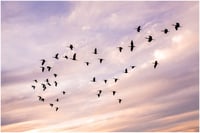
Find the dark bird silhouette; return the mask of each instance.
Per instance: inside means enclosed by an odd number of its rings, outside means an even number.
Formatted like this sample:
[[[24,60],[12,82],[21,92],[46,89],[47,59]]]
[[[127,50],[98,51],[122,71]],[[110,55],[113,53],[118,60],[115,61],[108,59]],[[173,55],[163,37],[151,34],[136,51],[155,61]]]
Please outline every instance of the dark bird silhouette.
[[[41,65],[45,65],[43,64],[47,61],[45,59],[41,59],[42,62]]]
[[[66,92],[64,91],[62,91],[62,92],[64,96]]]
[[[93,76],[92,82],[96,82],[96,78],[94,77]]]
[[[167,29],[165,29],[160,32],[164,32],[166,34],[170,31]]]
[[[59,54],[60,53],[57,53],[53,58],[57,59],[58,61],[59,57],[58,58]]]
[[[88,62],[85,62],[87,66],[91,63]]]
[[[124,73],[128,73],[128,69],[126,68],[124,72]]]
[[[42,84],[43,89],[47,89],[46,88],[46,85],[42,83],[41,86]],[[45,90],[43,90],[43,91],[44,91]]]
[[[100,65],[104,59],[100,58],[98,58],[100,62]]]
[[[68,59],[68,56],[65,55],[63,58]]]
[[[146,39],[148,39],[148,42],[152,42],[150,41],[154,40],[152,36],[150,34],[148,38],[147,36]]]
[[[47,70],[50,71],[52,67],[48,66],[47,65]]]
[[[132,69],[136,68],[134,67],[136,66],[131,66]]]
[[[107,80],[104,80],[105,84],[107,83]]]
[[[102,92],[102,90],[98,90],[98,93],[101,94]]]
[[[118,99],[119,105],[122,101],[122,99]]]
[[[133,40],[131,40],[131,46],[128,47],[130,47],[130,51],[134,51],[133,50],[135,46],[133,42]]]
[[[52,74],[55,76],[53,77],[57,77],[57,74],[56,73]]]
[[[52,85],[48,82],[47,81],[47,85],[51,86]]]
[[[97,48],[94,49],[94,54],[99,54],[97,52]]]
[[[33,85],[32,84],[32,88],[35,89],[37,87]]]
[[[113,95],[113,97],[116,93],[116,91],[112,91]]]
[[[71,46],[68,46],[72,51],[74,48],[72,44],[69,45]]]
[[[154,69],[157,67],[158,63],[157,59],[154,63]]]
[[[56,88],[58,84],[57,81],[54,81],[55,86]]]
[[[139,26],[136,28],[138,33],[139,32],[141,31],[141,26]]]
[[[52,107],[53,107],[53,104],[52,103],[48,104]]]
[[[39,67],[42,68],[42,72],[44,72],[45,68],[46,67]]]
[[[43,103],[45,99],[43,98],[41,98],[41,100]]]
[[[58,109],[60,108],[56,107],[56,111],[58,111]]]
[[[122,52],[123,47],[117,47],[119,50],[119,52]]]
[[[73,58],[70,58],[75,61],[76,59],[77,61],[76,57],[76,53],[74,53],[73,56]]]
[[[176,22],[177,23],[172,25],[175,26],[175,30],[179,30],[177,29],[181,27],[180,24],[181,23]]]
[[[56,102],[59,102],[59,99],[57,97]]]
[[[99,93],[97,94],[98,98],[99,98],[101,94]]]
[[[43,98],[40,96],[38,96],[39,100],[41,100]]]
[[[36,83],[38,83],[38,81],[36,80],[33,81]]]
[[[114,78],[114,81],[117,82],[118,80],[118,78]]]

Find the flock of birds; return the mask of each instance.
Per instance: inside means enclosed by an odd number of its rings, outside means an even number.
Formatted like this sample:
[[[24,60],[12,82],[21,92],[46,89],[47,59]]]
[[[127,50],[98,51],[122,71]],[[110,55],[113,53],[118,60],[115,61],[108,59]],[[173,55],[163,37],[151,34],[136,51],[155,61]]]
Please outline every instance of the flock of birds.
[[[49,87],[57,87],[58,85],[58,81],[56,81],[56,79],[58,75],[57,73],[53,73],[52,75],[54,79],[54,81],[50,82],[50,81],[47,77],[45,81],[45,82],[38,83],[40,82],[36,79],[32,81],[34,81],[34,84],[31,86],[34,91],[38,85],[35,84],[39,84],[39,86],[41,86],[43,91],[44,91]],[[41,59],[41,67],[40,65],[41,71],[42,73],[47,72],[51,72],[52,66],[50,66],[47,64],[47,60],[43,59]],[[59,53],[57,53],[52,57],[56,60],[60,60],[62,58],[66,59],[70,59],[74,61],[77,61],[77,54],[75,53],[72,54],[74,55],[70,58],[66,55],[62,56],[61,57]],[[133,42],[133,40],[131,40],[130,44],[131,45],[127,47],[129,47],[131,52],[133,51],[134,47],[136,47]],[[56,111],[60,110],[58,109],[60,108],[53,103],[49,103],[49,106],[53,108],[54,106],[55,110]],[[176,22],[178,23],[174,24],[173,25],[176,31],[177,30],[181,27],[180,24],[181,23]],[[100,98],[103,92],[103,90],[98,90],[96,95],[97,95],[98,98]],[[147,37],[144,38],[147,39],[148,42],[150,42],[154,40],[152,36],[150,35]],[[158,61],[156,59],[153,63],[153,68],[156,69],[158,65]],[[41,96],[38,96],[38,100],[42,102],[45,102],[45,98]],[[97,48],[96,47],[92,53],[96,55],[99,54]],[[71,44],[68,46],[67,47],[72,51],[74,50],[74,46]],[[169,31],[166,27],[166,29],[160,31],[163,32],[166,34],[171,31]],[[141,26],[138,26],[136,29],[137,32],[139,32],[142,30]],[[123,52],[123,47],[117,47],[117,48],[121,54],[122,50]],[[102,58],[98,58],[100,64],[103,64],[101,63],[105,60]],[[114,89],[112,92],[113,97],[114,96],[115,96],[117,92]],[[86,61],[85,62],[83,62],[87,65],[85,66],[89,66],[90,64],[90,62]],[[96,77],[93,77],[91,81],[92,82],[96,82]],[[119,98],[117,100],[119,104],[123,101],[121,100],[123,99]],[[117,78],[113,78],[114,82],[116,83],[119,79]],[[124,71],[124,73],[128,73],[128,68],[125,68]],[[64,95],[66,94],[66,91],[61,91],[61,94]],[[55,100],[55,102],[59,102],[60,98],[59,100],[58,96]],[[106,84],[108,80],[106,79],[105,79],[102,81]],[[131,66],[131,69],[133,69],[137,66]]]

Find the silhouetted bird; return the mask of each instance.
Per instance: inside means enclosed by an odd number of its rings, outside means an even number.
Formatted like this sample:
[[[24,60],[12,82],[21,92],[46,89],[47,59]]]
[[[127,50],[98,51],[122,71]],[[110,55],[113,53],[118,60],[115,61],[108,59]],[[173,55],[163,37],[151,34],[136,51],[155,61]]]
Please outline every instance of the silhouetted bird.
[[[51,86],[52,85],[48,82],[47,81],[47,85]]]
[[[114,81],[117,82],[118,80],[118,78],[114,78]]]
[[[42,72],[44,72],[45,68],[46,67],[39,67],[42,68]]]
[[[113,95],[113,97],[116,93],[116,91],[112,91]]]
[[[147,36],[146,39],[148,39],[148,42],[152,42],[150,41],[154,40],[152,36],[150,34],[148,38]]]
[[[57,97],[56,102],[59,102],[59,99]]]
[[[93,76],[92,82],[96,82],[96,78],[94,77]]]
[[[49,82],[49,79],[48,78],[44,81]]]
[[[100,93],[97,94],[98,98],[100,97]]]
[[[57,59],[58,61],[59,57],[58,58],[59,54],[60,53],[57,53],[53,58]]]
[[[130,51],[134,51],[133,50],[135,46],[133,42],[133,40],[131,40],[131,46],[128,47],[130,47]]]
[[[181,23],[176,22],[178,23],[172,25],[175,26],[175,30],[179,30],[177,29],[181,27],[180,24]]]
[[[37,79],[36,81],[35,79],[34,82],[38,83]]]
[[[64,91],[62,91],[62,92],[64,96],[66,92]]]
[[[94,54],[99,54],[97,52],[97,48],[94,49]]]
[[[43,98],[40,96],[38,96],[39,100],[41,100]]]
[[[73,49],[74,48],[72,44],[69,45],[71,46],[68,46],[72,51]]]
[[[170,31],[168,29],[165,29],[161,31],[164,32],[166,34]]]
[[[32,88],[35,89],[37,87],[33,85],[32,84]]]
[[[88,62],[85,62],[87,66],[91,63]]]
[[[119,52],[122,52],[123,47],[117,47],[119,50]]]
[[[47,70],[50,71],[52,67],[48,66],[47,65]]]
[[[57,77],[57,74],[56,73],[52,74],[55,76],[53,77]]]
[[[136,68],[134,67],[136,66],[131,66],[132,69]]]
[[[154,63],[154,69],[157,67],[158,63],[157,59]]]
[[[42,83],[41,86],[42,84],[43,89],[46,89],[46,85]]]
[[[141,26],[139,26],[136,28],[138,33],[139,32],[141,31]]]
[[[100,65],[102,63],[103,59],[102,58],[98,58],[100,62]]]
[[[53,105],[54,104],[50,103],[50,106],[53,107]]]
[[[68,56],[65,55],[63,58],[68,59]]]
[[[107,83],[107,80],[104,80],[105,84]]]
[[[41,65],[45,65],[43,64],[47,61],[45,59],[41,59],[42,62]]]
[[[56,111],[58,111],[58,109],[60,108],[56,107]]]
[[[119,105],[122,101],[122,99],[118,99]]]
[[[43,98],[41,98],[41,100],[43,103],[45,99]]]
[[[102,92],[102,90],[98,90],[98,93],[101,94]]]
[[[124,72],[124,73],[128,73],[128,69],[126,68]]]
[[[57,81],[54,81],[55,86],[56,88],[58,84]]]
[[[78,60],[76,58],[76,53],[74,53],[73,58],[70,59],[74,60]]]

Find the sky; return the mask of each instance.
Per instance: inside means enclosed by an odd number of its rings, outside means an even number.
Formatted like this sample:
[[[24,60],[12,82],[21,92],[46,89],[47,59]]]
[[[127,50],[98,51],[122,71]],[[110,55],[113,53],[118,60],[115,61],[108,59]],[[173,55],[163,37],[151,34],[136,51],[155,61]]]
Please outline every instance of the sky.
[[[139,131],[146,132],[199,131],[199,79],[198,75],[199,71],[199,21],[199,5],[197,1],[179,2],[158,1],[142,2],[137,1],[117,2],[77,2],[79,1],[41,2],[38,1],[32,2],[2,1],[1,6],[1,99],[1,132],[71,132],[75,131],[84,132],[95,132],[99,131],[104,132],[135,132]],[[43,91],[40,83],[44,83],[47,77],[53,85],[55,79],[58,83],[58,87],[52,86]],[[41,59],[47,59],[46,65],[52,66],[51,72],[41,72]],[[77,55],[77,61],[62,58],[66,54],[70,59],[75,52]],[[132,39],[136,47],[131,53],[130,49],[130,43]],[[176,31],[171,24],[180,23],[181,27]],[[154,40],[149,43],[145,37],[152,35]],[[156,69],[153,68],[153,63],[156,59],[159,63]],[[38,101],[38,95],[45,98],[44,102]],[[67,47],[72,43],[75,49],[72,51]],[[161,31],[166,28],[169,29],[169,33],[165,34]],[[97,96],[98,90],[103,90],[99,99]],[[98,48],[98,55],[93,54],[94,48]],[[141,32],[137,32],[136,28],[140,25],[142,28]],[[59,52],[59,60],[52,58]],[[104,58],[102,64],[99,63],[98,58]],[[93,77],[96,77],[96,83],[91,82]],[[123,47],[121,54],[117,47]],[[89,66],[83,63],[87,61],[91,62]],[[57,73],[58,77],[53,77],[53,73]],[[112,91],[116,91],[116,95],[112,96]],[[124,73],[125,68],[128,68],[128,73]],[[109,81],[106,84],[102,81],[106,79]],[[115,83],[113,78],[120,79]],[[53,103],[54,107],[50,107],[49,103]],[[36,78],[39,83],[33,83]],[[64,96],[61,91],[67,91]],[[120,105],[118,99],[123,99]],[[36,86],[35,90],[32,89],[32,85]],[[55,111],[55,107],[59,107],[58,111]],[[132,65],[137,66],[131,70]],[[59,97],[59,102],[54,101]]]

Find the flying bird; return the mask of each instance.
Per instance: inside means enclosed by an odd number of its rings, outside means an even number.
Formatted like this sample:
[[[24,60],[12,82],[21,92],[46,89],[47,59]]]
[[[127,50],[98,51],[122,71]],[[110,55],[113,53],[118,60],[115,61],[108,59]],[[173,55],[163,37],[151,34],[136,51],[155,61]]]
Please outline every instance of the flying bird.
[[[32,88],[35,89],[37,87],[33,85],[32,84]]]
[[[60,108],[56,107],[56,111],[58,111],[58,109]]]
[[[97,94],[98,98],[99,98],[101,94],[99,93]]]
[[[74,48],[72,44],[71,44],[68,46],[72,51],[73,49]]]
[[[59,102],[59,99],[57,97],[56,102]]]
[[[128,47],[130,47],[130,51],[134,51],[133,50],[135,46],[133,42],[133,40],[131,40],[131,46]]]
[[[92,82],[96,82],[96,78],[94,77],[93,76]]]
[[[112,91],[113,95],[113,97],[116,93],[116,91]]]
[[[122,52],[123,47],[117,47],[119,50],[119,52]]]
[[[52,74],[55,76],[53,77],[57,77],[57,74],[56,73]]]
[[[104,80],[105,84],[107,83],[107,80]]]
[[[100,58],[98,58],[100,62],[100,65],[104,59]]]
[[[128,73],[128,69],[126,68],[124,72],[124,73]]]
[[[41,100],[43,103],[45,99],[43,98],[41,98]]]
[[[118,78],[114,78],[115,84],[118,80]]]
[[[60,53],[57,53],[53,58],[57,59],[58,61],[59,57],[58,58],[59,54]]]
[[[133,69],[137,66],[131,66],[132,70]]]
[[[141,26],[139,26],[136,28],[138,33],[139,32],[141,31]]]
[[[164,32],[166,34],[170,31],[167,29],[165,29],[160,32]]]
[[[63,58],[68,59],[68,56],[65,55]]]
[[[97,48],[94,49],[94,54],[99,54],[97,52]]]
[[[52,103],[48,104],[52,107],[53,107],[53,104]]]
[[[54,81],[55,86],[56,88],[58,84],[57,81]]]
[[[91,63],[88,62],[85,62],[87,66]]]
[[[36,83],[38,83],[38,81],[36,80],[33,81]]]
[[[42,72],[44,72],[45,68],[46,67],[39,67],[42,68]]]
[[[76,57],[76,53],[74,53],[73,56],[73,58],[70,58],[75,61],[76,59],[77,61]]]
[[[175,30],[179,30],[177,29],[181,27],[180,24],[181,23],[176,22],[177,23],[172,25],[175,26]]]
[[[154,40],[152,36],[150,35],[147,37],[145,38],[148,39],[148,42],[152,42],[150,41]]]
[[[122,99],[118,99],[119,105],[122,101]]]
[[[40,96],[38,96],[39,100],[41,100],[43,98]]]
[[[157,59],[154,63],[154,69],[157,67],[158,63]]]
[[[47,65],[47,70],[50,71],[52,67],[48,66]]]
[[[45,59],[41,59],[42,62],[41,65],[45,65],[43,64],[47,61]]]
[[[64,91],[62,91],[62,92],[64,96],[66,92]]]
[[[52,85],[48,82],[47,81],[47,85],[51,86]]]
[[[98,90],[98,93],[101,94],[102,92],[102,90]]]
[[[46,89],[46,85],[42,83],[41,86],[42,84],[43,90],[44,92]]]

